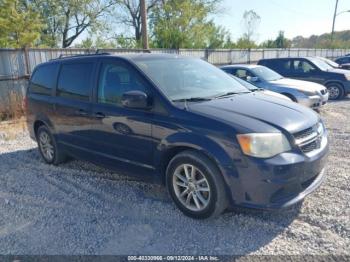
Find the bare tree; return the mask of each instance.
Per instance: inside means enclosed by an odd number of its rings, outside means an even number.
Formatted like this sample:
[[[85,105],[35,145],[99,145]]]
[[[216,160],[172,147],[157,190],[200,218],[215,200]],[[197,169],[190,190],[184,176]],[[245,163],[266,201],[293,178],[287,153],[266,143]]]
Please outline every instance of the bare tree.
[[[69,47],[85,30],[97,27],[101,21],[100,20],[106,13],[110,11],[110,8],[116,4],[118,0],[33,0],[33,1],[41,12],[46,25],[47,25],[43,32],[43,38],[42,40],[44,45],[56,46],[60,40],[63,48]]]
[[[250,11],[245,11],[243,17],[243,22],[242,20],[244,30],[243,39],[244,39],[248,42],[253,42],[254,40],[254,34],[256,34],[257,29],[261,21],[261,17],[253,10],[248,10]]]
[[[141,11],[140,0],[122,0],[120,1],[119,2],[119,6],[121,10],[121,14],[117,19],[121,21],[122,24],[132,27],[134,31],[134,36],[136,41],[140,43],[142,36],[142,30]],[[151,9],[155,7],[158,4],[162,3],[165,0],[148,0],[150,1],[146,1],[147,5],[146,12],[149,13]]]

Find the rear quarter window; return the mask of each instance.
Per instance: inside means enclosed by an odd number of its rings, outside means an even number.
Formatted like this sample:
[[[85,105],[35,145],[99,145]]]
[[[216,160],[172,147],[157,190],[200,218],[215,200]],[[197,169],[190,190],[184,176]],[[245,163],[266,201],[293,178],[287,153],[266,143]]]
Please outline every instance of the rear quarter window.
[[[85,101],[89,100],[89,96],[91,88],[91,78],[93,70],[93,63],[75,63],[73,64],[63,64],[61,67],[59,77],[58,79],[57,96],[78,100],[85,100]]]
[[[291,70],[291,61],[289,60],[267,60],[260,64],[270,68],[271,69],[281,74],[288,72]]]
[[[31,93],[45,95],[51,95],[52,90],[54,87],[56,82],[57,72],[57,64],[51,64],[47,65],[44,65],[37,68],[31,78],[29,88],[29,92]]]

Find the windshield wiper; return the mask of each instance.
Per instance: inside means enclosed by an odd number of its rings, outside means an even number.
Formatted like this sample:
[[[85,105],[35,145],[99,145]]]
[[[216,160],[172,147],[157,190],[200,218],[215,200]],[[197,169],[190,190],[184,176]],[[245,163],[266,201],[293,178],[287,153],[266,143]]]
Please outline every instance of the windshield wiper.
[[[250,89],[250,91],[254,92],[258,91],[262,91],[265,89],[261,88],[253,88],[255,89]]]
[[[194,102],[209,101],[211,100],[211,98],[197,97],[192,97],[190,98],[186,98],[171,100],[174,102]]]
[[[227,93],[216,96],[214,97],[217,98],[221,98],[233,95],[239,94],[250,93],[248,92],[227,92]]]

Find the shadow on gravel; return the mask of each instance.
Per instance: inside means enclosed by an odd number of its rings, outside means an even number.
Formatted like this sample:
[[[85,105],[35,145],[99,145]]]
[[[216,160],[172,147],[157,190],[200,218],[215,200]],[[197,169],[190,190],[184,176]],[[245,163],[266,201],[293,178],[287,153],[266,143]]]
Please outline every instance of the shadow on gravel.
[[[72,161],[57,167],[44,164],[35,149],[0,154],[0,254],[76,254],[171,255],[244,255],[257,251],[275,239],[281,232],[288,231],[288,227],[298,215],[301,205],[285,210],[277,212],[258,211],[236,208],[213,220],[195,220],[185,217],[175,206],[169,198],[165,189],[160,186],[131,180],[82,161]]]
[[[328,102],[326,103],[333,104],[334,104],[342,102],[350,102],[350,96],[347,96],[339,100],[328,100]]]

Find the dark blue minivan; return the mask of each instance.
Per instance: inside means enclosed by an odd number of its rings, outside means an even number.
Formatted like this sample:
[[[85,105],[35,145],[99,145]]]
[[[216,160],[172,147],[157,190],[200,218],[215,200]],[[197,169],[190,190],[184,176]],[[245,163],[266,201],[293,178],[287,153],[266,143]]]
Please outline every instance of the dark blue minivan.
[[[57,165],[70,157],[86,160],[114,170],[119,173],[139,177],[143,179],[165,184],[174,202],[183,213],[194,218],[206,218],[219,215],[227,208],[235,205],[263,209],[272,209],[290,206],[300,201],[320,185],[324,177],[324,168],[328,150],[327,132],[319,115],[304,106],[258,92],[251,92],[236,80],[214,66],[202,60],[171,55],[141,54],[119,56],[97,54],[62,58],[38,65],[31,76],[26,98],[28,128],[32,138],[36,140],[43,159],[49,164]]]

